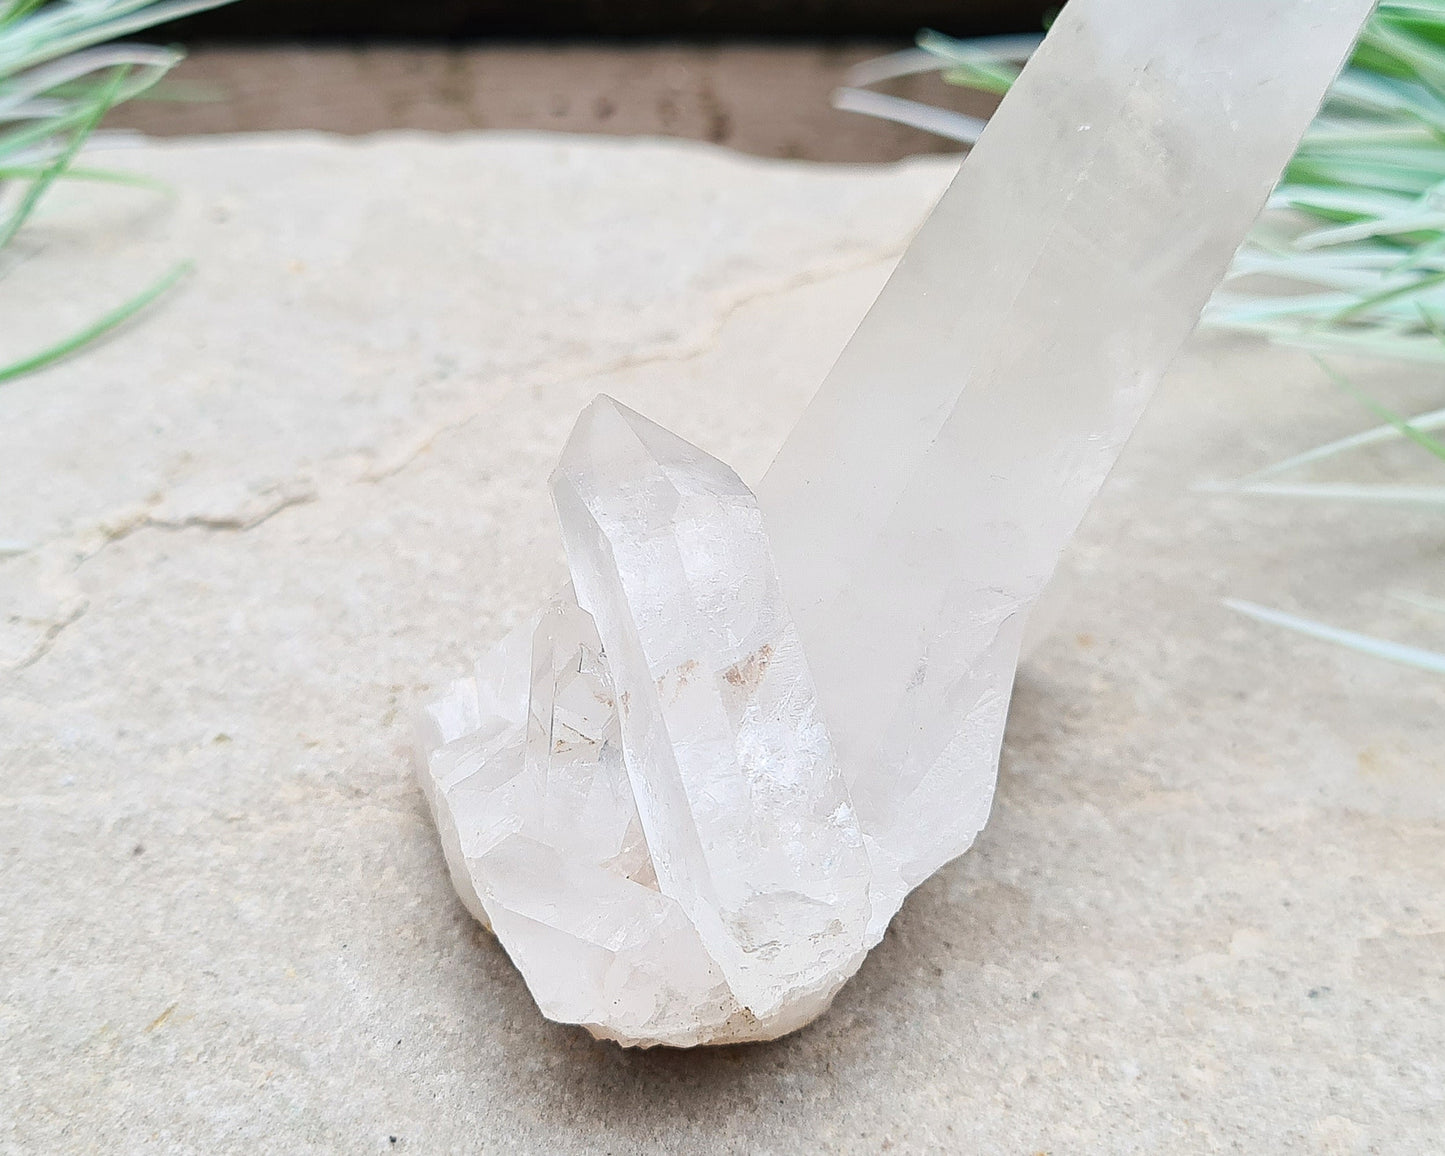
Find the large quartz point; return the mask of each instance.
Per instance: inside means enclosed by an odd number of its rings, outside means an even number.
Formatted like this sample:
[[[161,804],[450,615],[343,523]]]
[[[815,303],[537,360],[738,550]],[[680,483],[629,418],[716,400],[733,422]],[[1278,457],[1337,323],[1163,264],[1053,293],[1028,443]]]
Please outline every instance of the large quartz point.
[[[1027,616],[1167,366],[1193,326],[1303,133],[1373,4],[1358,0],[1070,0],[854,335],[758,488],[786,593],[818,678],[825,714],[880,868],[872,896],[875,938],[913,887],[969,847],[989,815],[1010,691]]]
[[[583,412],[552,481],[575,591],[548,604],[423,713],[420,769],[456,888],[471,912],[495,931],[547,1015],[624,1043],[681,1045],[773,1038],[821,1014],[915,885],[968,847],[987,819],[1023,625],[1069,537],[1271,189],[1373,5],[1365,0],[1070,0],[753,495],[725,465],[605,397]]]

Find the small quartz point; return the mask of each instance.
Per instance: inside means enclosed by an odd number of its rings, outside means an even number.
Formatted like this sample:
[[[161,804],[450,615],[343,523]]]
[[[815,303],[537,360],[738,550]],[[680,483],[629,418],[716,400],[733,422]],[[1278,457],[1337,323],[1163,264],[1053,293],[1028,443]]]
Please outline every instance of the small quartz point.
[[[681,906],[660,892],[623,762],[614,689],[592,618],[564,597],[524,622],[458,683],[422,712],[417,731],[425,770],[421,775],[457,891],[472,914],[494,931],[522,973],[543,1012],[554,1020],[585,1024],[597,1034],[625,1043],[690,1045],[709,1041],[744,1016]]]
[[[1022,627],[1062,550],[1316,110],[1373,4],[1369,0],[1070,0],[847,347],[754,497],[727,466],[605,397],[583,412],[552,481],[574,587],[526,622],[422,714],[419,765],[458,895],[504,944],[545,1014],[626,1044],[697,1044],[773,1038],[820,1015],[914,887],[968,847],[988,817]]]
[[[552,482],[577,598],[559,597],[512,634],[468,677],[425,710],[421,728],[422,775],[457,888],[473,914],[494,929],[548,1015],[625,1043],[681,1045],[776,1037],[822,1012],[865,954],[870,866],[858,823],[820,715],[812,678],[784,603],[755,497],[728,466],[614,401],[600,396],[580,416]]]
[[[839,974],[851,974],[863,957],[869,869],[856,816],[819,712],[813,680],[782,594],[755,497],[728,466],[607,397],[598,397],[580,417],[551,482],[578,601],[592,614],[622,693],[618,698],[623,750],[660,889],[680,902],[740,1003],[760,1019],[770,1017],[797,993],[837,988]]]

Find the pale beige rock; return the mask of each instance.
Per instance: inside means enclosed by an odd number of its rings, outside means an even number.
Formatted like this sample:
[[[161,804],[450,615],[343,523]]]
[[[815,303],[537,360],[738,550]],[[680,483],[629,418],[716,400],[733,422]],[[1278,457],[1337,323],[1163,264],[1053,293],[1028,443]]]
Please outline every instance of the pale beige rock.
[[[602,389],[757,479],[949,173],[933,164],[863,172],[761,164],[684,146],[480,138],[335,144],[316,138],[169,146],[106,159],[163,175],[178,188],[170,208],[95,189],[33,236],[30,259],[0,286],[4,353],[90,314],[179,255],[197,258],[199,276],[161,312],[73,364],[0,388],[0,537],[38,545],[0,563],[5,610],[23,606],[26,667],[0,680],[0,1152],[847,1152],[1430,1152],[1445,1126],[1438,1056],[1445,1019],[1445,808],[1440,790],[1445,684],[1239,620],[1216,601],[1232,594],[1399,636],[1439,629],[1386,597],[1396,587],[1440,595],[1438,517],[1275,504],[1190,492],[1370,422],[1303,357],[1215,339],[1195,344],[1168,381],[1075,544],[1076,598],[1018,686],[993,818],[971,852],[917,890],[828,1016],[776,1045],[630,1054],[543,1020],[506,956],[457,901],[410,765],[404,705],[462,670],[563,578],[545,483],[577,411]],[[496,248],[552,252],[578,300],[603,299],[610,264],[636,251],[631,302],[669,310],[669,338],[618,351],[618,315],[564,327],[568,286],[546,295],[513,260],[473,267],[447,255],[448,230],[508,214]],[[659,239],[696,229],[696,203],[712,197],[718,238],[758,230],[686,278],[656,268]],[[1440,402],[1437,381],[1348,367],[1404,410]],[[472,279],[460,306],[412,270],[416,252]],[[318,478],[314,497],[237,527],[304,474]],[[328,215],[385,223],[345,244],[325,240]],[[467,366],[443,381],[417,351],[433,338]],[[422,336],[390,352],[373,347],[379,325]],[[201,509],[212,524],[164,524]]]

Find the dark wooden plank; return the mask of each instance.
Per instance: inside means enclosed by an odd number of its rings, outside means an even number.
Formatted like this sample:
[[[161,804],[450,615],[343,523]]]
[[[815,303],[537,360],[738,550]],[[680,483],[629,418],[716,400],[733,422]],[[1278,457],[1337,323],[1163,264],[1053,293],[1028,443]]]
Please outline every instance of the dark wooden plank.
[[[174,24],[167,30],[178,37],[257,40],[309,38],[670,37],[693,38],[734,37],[909,37],[924,26],[959,35],[1039,30],[1046,10],[1059,6],[1046,0],[537,0],[528,4],[509,0],[415,0],[404,4],[391,0],[241,0],[241,2]]]

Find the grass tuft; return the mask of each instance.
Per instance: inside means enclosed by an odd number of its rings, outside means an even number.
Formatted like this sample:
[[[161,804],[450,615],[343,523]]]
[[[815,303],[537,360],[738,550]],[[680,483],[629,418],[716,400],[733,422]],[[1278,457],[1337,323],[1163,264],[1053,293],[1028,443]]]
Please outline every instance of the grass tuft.
[[[12,242],[57,180],[72,179],[155,186],[152,182],[123,173],[77,168],[74,162],[106,114],[116,105],[146,94],[182,57],[176,49],[105,43],[172,19],[217,6],[228,0],[0,0],[0,190],[13,205],[0,219],[0,253]],[[180,267],[84,329],[47,348],[0,367],[0,382],[11,380],[59,360],[120,325],[157,299],[179,280],[184,270]]]

